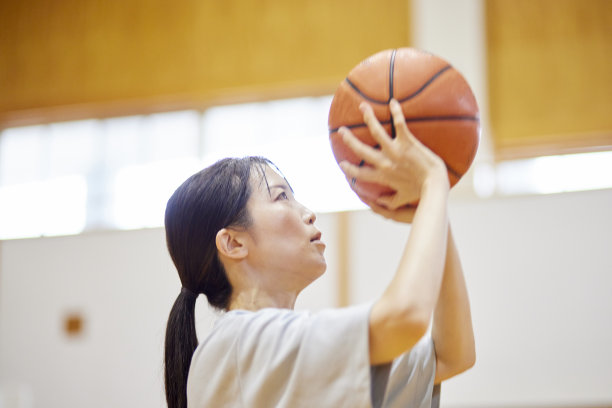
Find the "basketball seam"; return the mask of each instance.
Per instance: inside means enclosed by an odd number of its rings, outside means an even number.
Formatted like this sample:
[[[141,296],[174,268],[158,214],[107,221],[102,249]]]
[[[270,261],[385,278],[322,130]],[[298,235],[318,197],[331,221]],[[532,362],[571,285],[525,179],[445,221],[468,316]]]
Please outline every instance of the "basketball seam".
[[[441,69],[436,73],[417,90],[412,94],[398,101],[398,102],[402,103],[407,101],[415,97],[419,94],[441,75],[448,70],[452,68],[450,64]],[[376,104],[382,104],[387,105],[390,101],[390,99],[383,101],[375,99],[369,96],[362,91],[346,76],[345,80],[353,90],[366,100]]]
[[[394,96],[394,91],[393,93],[394,87],[393,83],[394,81],[394,70],[395,58],[397,50],[395,49],[394,49],[391,55],[390,61],[389,72],[389,103]],[[394,121],[391,121],[391,138],[394,139],[396,135],[396,132],[395,125]]]
[[[349,85],[355,91],[363,98],[373,103],[380,104],[388,104],[388,101],[380,101],[372,98],[367,95],[360,90],[349,78],[345,78],[345,80]]]
[[[437,121],[472,121],[479,122],[479,116],[459,115],[448,115],[446,116],[420,117],[410,118],[405,118],[406,123],[418,122]],[[366,127],[368,126],[364,123],[357,123],[359,124],[347,125],[342,125],[348,129],[352,129]],[[380,125],[388,125],[393,123],[390,119],[385,121],[380,121]],[[338,131],[339,127],[328,130],[330,135]]]
[[[452,68],[452,66],[451,65],[447,65],[435,74],[427,81],[416,91],[412,94],[398,101],[400,104],[409,100],[415,97],[428,87],[429,85],[441,75],[445,72]]]
[[[394,97],[394,72],[395,58],[397,50],[394,48],[389,61],[389,98],[385,101],[380,101],[369,96],[363,92],[347,76],[345,79],[349,86],[363,98],[371,103],[387,105]],[[479,116],[459,115],[448,115],[444,116],[406,118],[405,123],[433,121],[472,121],[479,122]],[[417,96],[422,92],[433,82],[445,72],[453,68],[450,63],[442,68],[430,78],[418,89],[410,95],[397,101],[401,104]],[[381,125],[391,125],[391,138],[395,138],[396,131],[393,119],[385,121],[380,121]],[[461,179],[461,174],[445,162],[446,167],[448,172],[455,176],[457,179]],[[344,126],[350,129],[359,128],[368,126],[364,123]],[[330,135],[338,131],[339,127],[329,130]],[[365,159],[360,160],[359,167],[365,166]],[[377,145],[373,147],[380,150],[380,145]],[[356,181],[353,178],[353,183]]]
[[[405,119],[406,123],[413,122],[440,121],[450,121],[454,120],[461,121],[470,121],[479,122],[479,117],[475,116],[458,115],[456,116],[448,116],[426,117],[409,118]],[[461,174],[447,163],[445,162],[446,167],[448,172],[455,176],[457,179],[461,179]],[[366,127],[367,125],[362,123],[360,124],[345,126],[350,129]],[[393,122],[389,120],[387,121],[382,121],[380,125],[387,125]],[[362,158],[358,166],[361,167],[367,163]],[[338,128],[330,130],[330,134],[337,132]],[[378,144],[372,147],[380,150],[380,145]]]

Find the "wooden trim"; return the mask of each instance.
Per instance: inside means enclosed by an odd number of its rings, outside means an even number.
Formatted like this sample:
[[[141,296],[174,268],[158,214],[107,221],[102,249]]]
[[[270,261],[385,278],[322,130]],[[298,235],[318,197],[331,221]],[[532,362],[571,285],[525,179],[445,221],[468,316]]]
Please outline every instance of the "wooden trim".
[[[554,135],[529,138],[529,141],[518,141],[511,143],[500,143],[499,141],[495,143],[495,157],[496,161],[524,159],[544,156],[607,151],[612,150],[612,131],[592,132],[576,134]]]
[[[271,86],[257,86],[231,89],[203,94],[185,94],[152,98],[103,102],[28,109],[0,112],[0,130],[12,127],[47,124],[57,122],[91,119],[103,119],[123,116],[142,115],[183,110],[203,110],[215,106],[293,98],[332,95],[335,91],[338,84],[337,80],[332,79],[325,81],[319,81],[315,83],[304,83],[282,84]]]
[[[339,212],[337,215],[337,253],[338,257],[337,292],[337,303],[339,307],[344,307],[350,305],[350,274],[349,270],[350,266],[350,216],[349,212]]]

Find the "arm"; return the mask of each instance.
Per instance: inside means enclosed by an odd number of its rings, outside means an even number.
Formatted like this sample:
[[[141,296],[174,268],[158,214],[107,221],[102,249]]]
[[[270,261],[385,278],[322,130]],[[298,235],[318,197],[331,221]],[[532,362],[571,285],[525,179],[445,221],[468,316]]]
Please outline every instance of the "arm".
[[[456,246],[449,225],[445,267],[439,297],[435,308],[432,335],[436,351],[436,374],[435,383],[439,383],[468,369],[475,364],[475,347],[469,300],[462,268]]]
[[[414,346],[427,331],[432,314],[434,310],[442,282],[444,253],[446,248],[447,223],[446,206],[447,189],[437,187],[431,193],[428,189],[422,197],[414,217],[410,234],[397,271],[384,293],[372,309],[370,319],[370,354],[371,364],[379,364],[389,362]]]
[[[391,139],[376,119],[370,106],[361,105],[365,121],[373,138],[380,144],[380,151],[362,143],[347,129],[340,129],[344,143],[367,162],[369,166],[358,167],[342,161],[341,166],[348,180],[354,179],[386,185],[394,189],[395,194],[378,198],[368,197],[367,192],[360,191],[358,182],[353,188],[363,201],[379,213],[392,218],[407,217],[412,220],[412,228],[398,268],[392,280],[380,298],[373,306],[369,321],[369,341],[370,363],[374,365],[389,362],[414,346],[426,332],[437,302],[443,274],[447,235],[447,201],[449,186],[447,172],[443,161],[423,145],[409,132],[399,105],[395,100],[390,105],[396,131],[396,139]],[[403,208],[405,203],[419,202],[416,210]]]

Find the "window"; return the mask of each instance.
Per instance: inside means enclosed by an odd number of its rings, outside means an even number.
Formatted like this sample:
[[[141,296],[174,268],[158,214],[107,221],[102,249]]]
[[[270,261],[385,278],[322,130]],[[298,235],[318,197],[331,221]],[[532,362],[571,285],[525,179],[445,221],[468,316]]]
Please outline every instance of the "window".
[[[208,165],[221,158],[231,156],[260,155],[268,158],[275,163],[291,183],[298,200],[315,212],[326,212],[366,208],[349,187],[333,156],[328,138],[327,117],[332,97],[320,97],[318,98],[305,98],[219,107],[207,110],[203,116],[203,133],[205,137],[203,162]]]
[[[219,159],[230,156],[261,155],[271,159],[283,172],[294,188],[297,199],[315,212],[343,211],[365,208],[349,187],[333,156],[328,139],[327,118],[331,96],[212,107],[204,112],[184,111],[96,120],[90,120],[6,129],[0,135],[0,239],[68,234],[75,234],[88,229],[127,229],[162,226],[167,198],[188,176]],[[586,154],[544,157],[527,160],[503,162],[492,165],[475,163],[473,190],[480,196],[519,194],[536,194],[591,189],[612,188],[612,151]]]
[[[501,162],[495,165],[477,165],[475,169],[474,184],[474,189],[478,196],[503,195],[546,194],[599,189],[612,188],[612,151],[539,157],[530,159],[517,160]]]

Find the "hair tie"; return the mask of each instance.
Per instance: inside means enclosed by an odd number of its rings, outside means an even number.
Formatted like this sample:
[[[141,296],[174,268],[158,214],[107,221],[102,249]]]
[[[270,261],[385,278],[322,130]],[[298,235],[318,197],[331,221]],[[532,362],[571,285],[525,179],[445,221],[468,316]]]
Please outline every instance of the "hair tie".
[[[181,289],[181,293],[185,294],[189,300],[195,300],[198,296],[199,294],[194,292],[187,288],[183,287]]]

